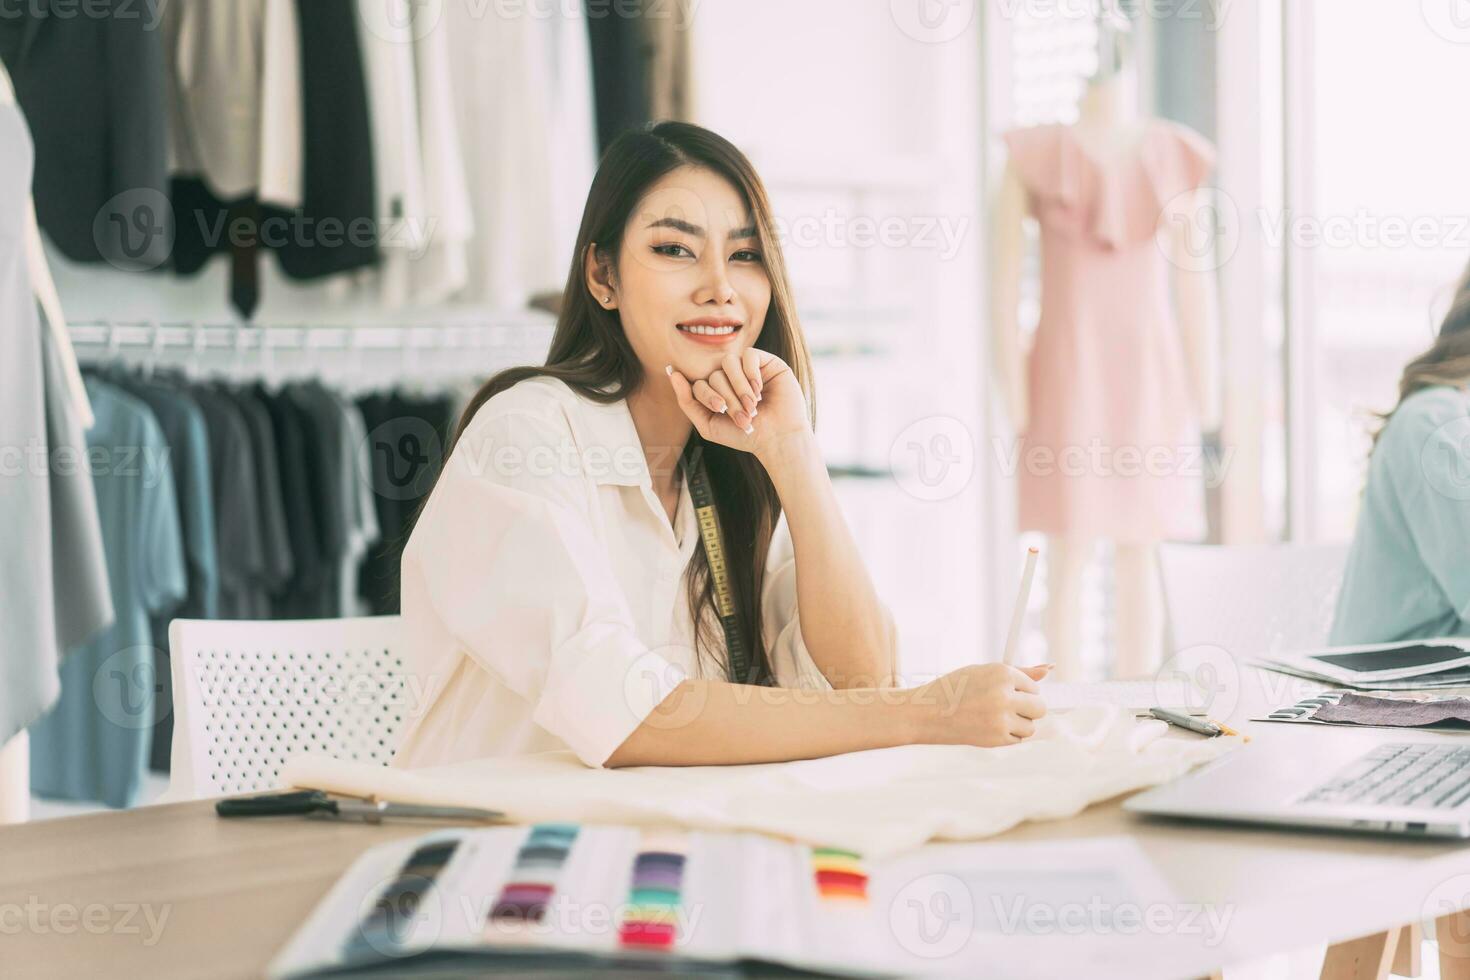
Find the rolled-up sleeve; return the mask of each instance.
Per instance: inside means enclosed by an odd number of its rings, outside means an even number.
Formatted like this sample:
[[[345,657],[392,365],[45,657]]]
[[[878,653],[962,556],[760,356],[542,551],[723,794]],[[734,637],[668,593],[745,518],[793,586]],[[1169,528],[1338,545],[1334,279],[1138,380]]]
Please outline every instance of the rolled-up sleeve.
[[[570,429],[564,421],[525,412],[476,417],[450,458],[413,535],[421,554],[434,557],[423,563],[424,588],[437,616],[471,658],[531,705],[534,722],[563,741],[589,766],[599,767],[686,676],[683,669],[650,650],[637,635],[627,599],[592,520],[595,485],[580,471]]]
[[[802,634],[797,594],[795,552],[784,513],[777,524],[768,554],[762,591],[762,635],[778,687],[831,690],[834,686],[812,659]],[[895,621],[887,605],[880,600],[880,605],[888,627],[890,649],[894,650],[895,666],[899,663],[901,654]]]

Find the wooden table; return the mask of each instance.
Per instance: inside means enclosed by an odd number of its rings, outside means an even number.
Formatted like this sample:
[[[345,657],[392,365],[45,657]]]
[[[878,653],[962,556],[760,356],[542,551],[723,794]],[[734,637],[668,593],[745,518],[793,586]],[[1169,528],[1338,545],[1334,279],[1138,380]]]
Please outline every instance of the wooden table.
[[[220,820],[207,800],[50,820],[0,828],[0,977],[259,977],[297,925],[360,851],[374,844],[424,832],[424,824],[372,826],[295,818]],[[1440,903],[1447,895],[1464,896],[1461,907],[1470,906],[1470,847],[1456,843],[1145,821],[1125,813],[1116,801],[1098,805],[1070,820],[1025,825],[997,839],[1018,842],[1128,834],[1136,839],[1183,902],[1230,913],[1224,941],[1165,968],[1151,957],[1148,936],[1139,936],[1137,977],[1204,975],[1228,964],[1321,942],[1348,940],[1449,911]],[[1316,738],[1355,739],[1366,747],[1388,739],[1435,741],[1466,736],[1244,723],[1254,741],[1239,751],[1290,752]],[[1244,674],[1234,724],[1265,705],[1294,699],[1305,689],[1287,679],[1251,671]]]

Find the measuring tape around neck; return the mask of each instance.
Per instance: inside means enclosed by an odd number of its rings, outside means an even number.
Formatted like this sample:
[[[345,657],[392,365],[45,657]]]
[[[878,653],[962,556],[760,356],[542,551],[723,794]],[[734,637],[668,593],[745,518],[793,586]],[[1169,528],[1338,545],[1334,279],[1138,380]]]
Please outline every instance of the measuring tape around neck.
[[[712,580],[716,608],[725,634],[728,658],[727,669],[730,680],[735,683],[750,683],[750,656],[736,611],[718,518],[701,447],[697,447],[688,456],[686,475]]]

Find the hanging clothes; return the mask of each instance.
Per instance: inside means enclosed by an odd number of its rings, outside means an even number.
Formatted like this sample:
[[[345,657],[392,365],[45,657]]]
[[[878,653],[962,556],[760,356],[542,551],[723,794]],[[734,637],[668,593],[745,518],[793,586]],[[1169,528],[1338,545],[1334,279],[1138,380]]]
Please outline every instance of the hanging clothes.
[[[548,233],[544,239],[547,250],[545,288],[559,291],[564,287],[582,216],[599,157],[597,146],[590,48],[585,20],[579,9],[575,16],[548,18],[542,39],[554,84],[551,94],[554,106],[548,117],[550,153]]]
[[[171,115],[170,168],[175,175],[199,178],[214,197],[229,203],[249,196],[287,208],[302,203],[303,131],[301,101],[301,47],[293,0],[169,0],[164,9],[164,50],[169,64],[167,102]]]
[[[115,622],[88,642],[71,650],[61,665],[61,697],[30,730],[31,788],[40,797],[99,801],[116,808],[135,804],[146,774],[157,702],[151,618],[168,613],[185,596],[187,583],[172,472],[166,462],[164,435],[146,404],[91,376],[85,380],[97,422],[87,434],[87,459],[100,513]]]
[[[162,40],[146,9],[114,0],[98,0],[88,5],[89,15],[56,10],[43,3],[17,4],[0,18],[0,57],[13,79],[17,101],[32,125],[36,164],[33,191],[39,222],[62,253],[77,262],[105,262],[127,269],[152,269],[166,261],[170,245],[161,205],[167,192],[167,117],[164,111],[165,73]]]
[[[311,136],[305,143],[302,206],[289,216],[275,209],[263,209],[264,220],[286,217],[303,228],[279,245],[269,242],[286,274],[297,279],[314,279],[375,265],[379,259],[373,149],[366,83],[357,32],[354,0],[296,0],[302,55],[303,130]]]
[[[592,97],[582,4],[575,0],[560,7],[558,17],[480,17],[469,5],[446,4],[439,29],[447,36],[458,125],[469,183],[475,233],[469,248],[470,283],[465,298],[497,307],[522,307],[533,294],[564,287],[580,214],[596,166]]]
[[[363,26],[359,34],[368,89],[376,185],[376,218],[382,230],[381,242],[380,294],[386,305],[397,308],[410,300],[410,255],[425,244],[421,236],[421,223],[427,219],[425,182],[423,168],[412,31],[412,11],[407,0],[388,0],[386,14],[381,25],[371,20],[384,5],[382,0],[358,0],[358,20]]]
[[[155,771],[169,772],[173,726],[172,676],[168,630],[170,618],[214,619],[219,617],[219,574],[208,438],[204,416],[197,401],[180,388],[147,380],[122,370],[106,372],[105,379],[146,404],[159,423],[167,448],[177,496],[186,568],[186,596],[176,610],[153,617],[152,626],[157,684],[157,706],[150,752],[150,768]]]
[[[348,552],[353,523],[350,510],[356,506],[356,491],[350,440],[345,419],[330,394],[316,381],[288,384],[281,394],[292,402],[304,424],[309,501],[317,533],[318,576],[312,582],[299,582],[297,588],[281,596],[274,609],[275,615],[284,618],[320,618],[340,615],[342,564]]]
[[[693,121],[695,115],[692,46],[693,3],[689,0],[673,0],[632,17],[616,16],[605,8],[588,10],[589,65],[596,84],[596,132],[600,155],[621,132],[664,120]]]
[[[474,228],[454,109],[453,83],[447,58],[448,40],[444,30],[414,30],[415,11],[409,0],[358,0],[359,34],[368,86],[382,257],[379,295],[389,307],[442,302],[466,286],[468,278],[467,247]]]
[[[312,502],[313,491],[309,471],[309,458],[313,448],[308,443],[306,433],[310,422],[307,416],[290,398],[278,394],[267,396],[263,387],[256,385],[256,392],[262,396],[270,414],[278,452],[286,519],[293,552],[293,575],[283,590],[273,598],[272,615],[278,617],[284,616],[289,597],[302,595],[322,588],[326,560],[322,553],[322,543]]]
[[[273,249],[284,273],[295,279],[316,279],[377,265],[379,258],[372,133],[354,0],[216,0],[195,6],[174,1],[169,8],[170,46],[176,57],[174,78],[191,142],[178,140],[179,172],[171,188],[178,229],[174,268],[187,275],[198,271],[217,250],[229,253],[233,262],[232,300],[248,318],[259,298],[257,255],[263,249]],[[194,74],[202,71],[212,84],[190,91]],[[239,237],[229,233],[237,223],[246,230]]]
[[[358,594],[358,572],[370,548],[380,539],[381,533],[374,504],[371,477],[371,462],[368,456],[368,436],[363,415],[355,403],[334,392],[329,392],[344,420],[347,450],[345,464],[349,469],[346,478],[350,499],[347,504],[348,520],[348,535],[338,576],[337,616],[371,615],[371,611]]]
[[[269,601],[262,595],[268,561],[263,541],[259,483],[255,454],[247,424],[234,401],[211,386],[197,385],[188,388],[204,416],[209,444],[218,563],[220,616],[229,619],[261,618],[269,609]]]
[[[693,121],[695,116],[692,47],[692,20],[694,12],[690,0],[673,0],[657,13],[650,9],[643,17],[650,118],[654,120]]]
[[[270,411],[250,387],[223,386],[216,390],[235,403],[245,424],[254,463],[261,544],[263,559],[255,587],[255,618],[270,617],[274,597],[282,592],[293,577],[294,565],[293,547],[288,532],[278,454]]]
[[[55,703],[61,691],[58,667],[65,647],[82,641],[112,621],[114,615],[93,487],[83,468],[85,446],[78,406],[67,379],[69,351],[60,350],[38,315],[35,285],[47,274],[33,265],[30,188],[34,156],[30,135],[18,105],[10,100],[9,80],[0,69],[0,324],[0,415],[0,509],[0,537],[8,546],[0,561],[0,673],[0,745],[7,743]]]
[[[449,38],[443,30],[429,31],[414,41],[415,80],[417,89],[420,148],[426,195],[424,213],[431,222],[423,255],[414,260],[411,293],[416,302],[426,304],[442,303],[463,291],[470,281],[469,245],[477,231],[472,205],[464,155],[455,108],[457,96],[449,56]]]
[[[645,56],[645,33],[637,18],[619,17],[605,7],[588,12],[588,23],[592,73],[595,80],[595,110],[599,156],[622,131],[641,127],[653,118],[649,97],[648,60]]]
[[[198,272],[215,252],[231,255],[231,301],[247,320],[258,306],[261,202],[294,209],[302,205],[304,148],[299,27],[292,0],[172,0],[163,8],[164,48],[169,61],[167,101],[172,120],[170,196],[175,217],[174,270],[187,276]]]

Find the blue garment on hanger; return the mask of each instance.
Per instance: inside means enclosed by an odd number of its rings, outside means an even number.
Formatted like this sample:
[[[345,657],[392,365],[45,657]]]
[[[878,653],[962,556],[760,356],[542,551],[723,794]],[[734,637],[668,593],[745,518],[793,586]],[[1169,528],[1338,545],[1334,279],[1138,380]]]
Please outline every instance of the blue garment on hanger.
[[[136,804],[147,770],[158,692],[151,618],[175,608],[186,595],[187,581],[174,481],[166,442],[155,416],[145,403],[92,376],[85,383],[97,422],[87,435],[88,451],[85,464],[90,468],[103,530],[103,542],[116,617],[113,625],[67,653],[61,665],[61,695],[54,707],[30,728],[31,789],[41,797],[98,801],[117,808]]]
[[[171,674],[167,629],[171,618],[215,619],[219,616],[219,558],[217,550],[209,443],[204,417],[198,403],[181,387],[160,384],[121,370],[104,377],[147,404],[156,416],[166,440],[179,503],[188,581],[188,595],[180,606],[166,615],[154,617],[153,634],[157,653],[155,663],[159,688],[150,763],[154,771],[169,772],[173,726]]]

